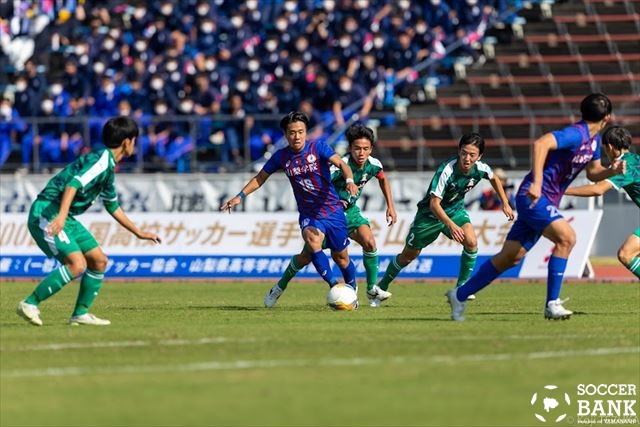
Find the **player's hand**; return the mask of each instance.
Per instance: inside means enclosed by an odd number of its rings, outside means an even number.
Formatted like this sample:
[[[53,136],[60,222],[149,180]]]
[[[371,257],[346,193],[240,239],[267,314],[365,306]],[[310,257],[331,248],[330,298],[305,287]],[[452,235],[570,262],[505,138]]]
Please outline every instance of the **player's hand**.
[[[343,206],[343,209],[347,209],[349,205],[349,202],[345,200],[342,199],[340,200]]]
[[[541,196],[541,183],[532,183],[527,191],[527,196],[531,202],[529,207],[531,208],[536,205]]]
[[[142,240],[150,240],[157,244],[161,244],[161,238],[156,234],[151,232],[141,231],[140,231],[137,237]]]
[[[347,182],[346,188],[347,190],[351,196],[357,196],[359,189],[358,191],[358,186],[353,183],[354,182],[349,182],[348,184]]]
[[[234,196],[234,197],[221,206],[220,209],[222,211],[227,211],[231,214],[231,209],[237,205],[241,203],[241,198],[238,196]]]
[[[508,219],[510,221],[514,220],[515,216],[511,206],[507,205],[504,205],[502,209],[503,212]]]
[[[453,239],[459,243],[463,243],[465,239],[465,237],[463,229],[455,224],[453,224],[449,226],[450,233]]]
[[[64,228],[66,220],[67,219],[62,217],[58,216],[52,220],[49,224],[46,231],[49,235],[53,236],[57,236],[60,231]]]
[[[394,208],[392,207],[388,207],[386,211],[386,218],[388,226],[391,226],[397,222],[397,215]]]
[[[625,175],[626,171],[626,161],[622,160],[623,161],[617,160],[613,162],[611,166],[611,170],[613,171],[614,175],[621,174]]]

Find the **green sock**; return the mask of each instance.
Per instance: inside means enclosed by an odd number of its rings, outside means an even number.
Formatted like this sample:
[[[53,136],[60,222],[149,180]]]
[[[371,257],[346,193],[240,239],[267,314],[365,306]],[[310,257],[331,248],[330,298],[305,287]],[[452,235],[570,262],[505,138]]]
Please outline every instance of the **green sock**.
[[[640,278],[640,257],[637,256],[632,259],[628,267],[628,268],[636,277]]]
[[[104,276],[104,272],[98,272],[87,269],[84,274],[81,280],[78,296],[73,314],[73,317],[87,313],[98,294],[99,290],[101,289]]]
[[[62,265],[62,266],[48,274],[39,284],[33,292],[25,301],[30,304],[37,305],[56,293],[69,282],[73,280],[73,277],[66,266]]]
[[[456,287],[462,286],[468,280],[472,273],[474,269],[476,261],[477,255],[477,251],[469,252],[465,249],[462,253],[460,263],[460,268],[457,282]]]
[[[295,261],[296,257],[294,256],[291,260],[282,276],[277,284],[281,288],[279,289],[285,290],[290,280],[300,271],[301,267],[298,266]]]
[[[371,290],[376,283],[378,278],[378,258],[377,251],[369,252],[363,250],[363,262],[365,269],[366,273],[367,285],[367,290]]]
[[[399,256],[396,256],[391,262],[387,268],[383,277],[380,281],[378,285],[381,289],[386,290],[388,289],[390,282],[394,280],[399,273],[405,266],[400,265],[398,260]]]

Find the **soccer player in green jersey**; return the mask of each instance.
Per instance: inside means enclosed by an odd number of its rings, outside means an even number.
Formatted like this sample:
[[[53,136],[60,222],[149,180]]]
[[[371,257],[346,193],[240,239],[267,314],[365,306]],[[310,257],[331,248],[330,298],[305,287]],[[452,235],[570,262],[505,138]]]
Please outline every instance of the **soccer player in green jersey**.
[[[407,235],[403,251],[392,260],[378,286],[386,291],[399,272],[416,258],[424,248],[431,244],[442,233],[463,245],[457,286],[464,284],[474,270],[477,254],[477,238],[469,216],[464,207],[464,196],[483,179],[488,179],[502,202],[502,210],[509,220],[514,220],[514,214],[498,176],[494,175],[491,168],[480,160],[484,151],[485,142],[482,136],[474,132],[464,135],[460,138],[458,155],[450,158],[440,165],[431,181],[427,195],[418,204],[418,210]]]
[[[600,196],[612,189],[618,190],[622,188],[636,205],[640,208],[640,155],[629,152],[632,142],[632,136],[628,130],[620,126],[612,126],[605,130],[602,136],[602,148],[610,162],[619,161],[626,161],[626,170],[624,174],[615,175],[594,184],[568,188],[565,195],[586,197],[593,196]],[[636,276],[640,279],[640,228],[636,228],[634,232],[628,237],[619,249],[617,255],[620,262]]]
[[[376,243],[368,219],[363,216],[356,202],[362,194],[362,190],[365,184],[375,177],[378,181],[387,205],[386,218],[389,226],[393,225],[397,219],[389,182],[384,174],[382,163],[377,159],[371,156],[375,140],[373,130],[360,123],[356,123],[347,128],[346,135],[349,144],[350,154],[342,158],[353,172],[353,180],[358,188],[358,194],[352,197],[347,188],[348,178],[345,178],[340,169],[336,167],[332,168],[331,180],[344,206],[347,225],[350,238],[361,244],[363,251],[363,263],[365,267],[367,282],[367,296],[371,307],[378,307],[381,301],[390,297],[391,293],[383,291],[376,286],[378,271],[378,259]],[[304,249],[298,254],[293,257],[280,280],[269,290],[264,299],[265,307],[273,307],[286,288],[289,282],[300,270],[311,262],[311,252],[306,244]]]
[[[47,256],[54,257],[63,264],[44,278],[32,293],[18,305],[17,313],[32,324],[40,327],[43,323],[40,317],[39,304],[59,291],[74,278],[82,276],[76,304],[69,323],[73,325],[110,325],[110,320],[101,319],[88,312],[101,287],[107,264],[107,257],[93,235],[74,217],[85,212],[100,196],[106,209],[117,222],[140,239],[161,243],[157,234],[140,230],[126,215],[118,204],[115,186],[115,167],[118,162],[134,153],[138,129],[136,122],[127,117],[116,117],[107,121],[102,130],[103,142],[106,148],[83,155],[67,166],[50,180],[31,206],[28,218],[28,229],[39,247]]]

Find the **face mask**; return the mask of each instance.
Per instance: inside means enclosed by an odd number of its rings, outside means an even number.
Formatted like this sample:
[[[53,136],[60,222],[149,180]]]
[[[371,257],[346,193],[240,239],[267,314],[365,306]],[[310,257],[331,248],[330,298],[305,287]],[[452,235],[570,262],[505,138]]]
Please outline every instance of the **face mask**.
[[[180,108],[182,112],[186,113],[190,113],[193,109],[193,103],[191,102],[184,102],[180,104]]]
[[[53,110],[53,107],[54,105],[52,100],[44,100],[41,104],[42,111],[46,113],[46,114],[50,114]]]
[[[340,89],[344,92],[348,92],[351,90],[352,86],[352,84],[347,82],[344,82],[339,84]]]
[[[115,40],[117,40],[121,35],[121,31],[118,29],[111,29],[109,32],[109,36]]]
[[[119,115],[124,116],[129,116],[131,114],[131,110],[129,109],[123,109],[119,111]]]
[[[335,7],[335,1],[333,0],[325,0],[323,3],[324,9],[330,12],[331,11],[333,11]]]
[[[106,39],[103,45],[103,46],[105,49],[109,51],[114,49],[115,45],[115,41],[111,39]]]
[[[384,45],[384,39],[380,38],[374,38],[374,43],[373,41],[374,46],[378,49],[382,48]]]
[[[207,15],[209,11],[209,7],[207,6],[201,6],[197,8],[197,12],[199,16],[203,16]]]
[[[55,84],[51,86],[51,91],[52,95],[57,96],[61,94],[63,89],[62,85],[59,84]]]
[[[205,68],[207,71],[211,71],[215,69],[216,67],[216,62],[213,60],[206,60],[205,63]]]
[[[303,65],[297,62],[291,64],[290,68],[293,73],[298,73],[303,70]]]
[[[358,7],[360,9],[365,9],[369,7],[369,1],[367,0],[357,0],[356,3],[356,7]]]
[[[163,115],[167,113],[168,109],[166,105],[163,104],[155,106],[155,110],[156,114],[161,115]]]
[[[285,20],[280,20],[276,21],[276,29],[282,32],[284,32],[287,28],[287,21]]]
[[[160,10],[163,15],[168,16],[172,14],[173,10],[173,8],[171,4],[166,4],[162,6]]]
[[[170,75],[170,80],[173,82],[177,82],[181,79],[181,75],[180,73],[176,71],[177,72],[172,72]]]
[[[345,30],[350,33],[351,33],[355,32],[358,28],[357,24],[353,24],[349,23],[351,24],[346,25]]]
[[[113,83],[109,83],[105,85],[104,88],[105,93],[110,94],[114,92],[115,86]]]
[[[208,34],[212,32],[213,32],[214,27],[213,23],[203,23],[200,27],[201,31],[204,33]]]
[[[405,0],[401,0],[403,1],[399,1],[398,4],[401,9],[405,10],[409,9],[410,5],[410,2]]]
[[[418,34],[422,34],[426,33],[427,29],[427,26],[425,25],[417,25],[416,27],[416,31]]]
[[[441,2],[441,0],[431,0],[431,4],[434,6],[439,6]]]
[[[466,2],[469,6],[473,6],[477,4],[477,0],[466,0]]]
[[[284,9],[289,12],[291,12],[295,11],[296,7],[296,2],[291,2],[289,1],[284,3]]]
[[[151,88],[155,90],[161,90],[163,87],[163,81],[160,79],[153,79],[150,84]]]
[[[269,40],[265,42],[265,47],[267,51],[271,52],[275,51],[278,45],[278,42],[275,40]]]
[[[253,0],[250,0],[246,1],[247,8],[252,11],[257,9],[258,3],[257,1]]]
[[[351,43],[351,39],[347,38],[341,38],[339,41],[339,43],[340,47],[345,48],[347,48]]]
[[[166,69],[170,72],[176,71],[178,67],[178,65],[176,62],[172,61],[166,64]]]
[[[239,28],[241,27],[243,23],[243,19],[240,17],[236,16],[231,18],[231,23],[234,28]]]
[[[8,119],[11,118],[12,114],[12,110],[11,106],[7,105],[2,105],[0,108],[0,115]]]
[[[78,55],[82,55],[86,54],[86,49],[84,45],[78,45],[76,46],[75,46],[74,50],[77,56]]]
[[[261,64],[257,61],[249,61],[248,64],[248,69],[253,72],[257,71],[259,69],[260,65]]]
[[[143,18],[146,14],[146,9],[144,8],[136,8],[134,11],[134,17],[139,20]]]
[[[27,85],[26,81],[19,81],[17,82],[16,83],[16,89],[18,92],[22,92],[26,90],[27,89]]]
[[[146,43],[142,41],[136,41],[134,45],[135,50],[139,51],[137,52],[141,52],[145,51],[146,47]]]
[[[244,93],[245,92],[248,90],[249,86],[249,82],[244,80],[242,81],[237,82],[236,87],[237,90]]]

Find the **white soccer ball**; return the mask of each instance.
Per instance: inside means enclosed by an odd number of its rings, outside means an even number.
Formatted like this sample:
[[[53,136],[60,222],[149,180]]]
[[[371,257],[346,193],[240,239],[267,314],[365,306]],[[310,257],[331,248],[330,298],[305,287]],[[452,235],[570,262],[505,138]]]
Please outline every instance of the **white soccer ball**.
[[[327,303],[332,309],[342,311],[352,311],[358,308],[358,304],[357,295],[353,288],[344,284],[337,284],[330,288],[327,298]]]

